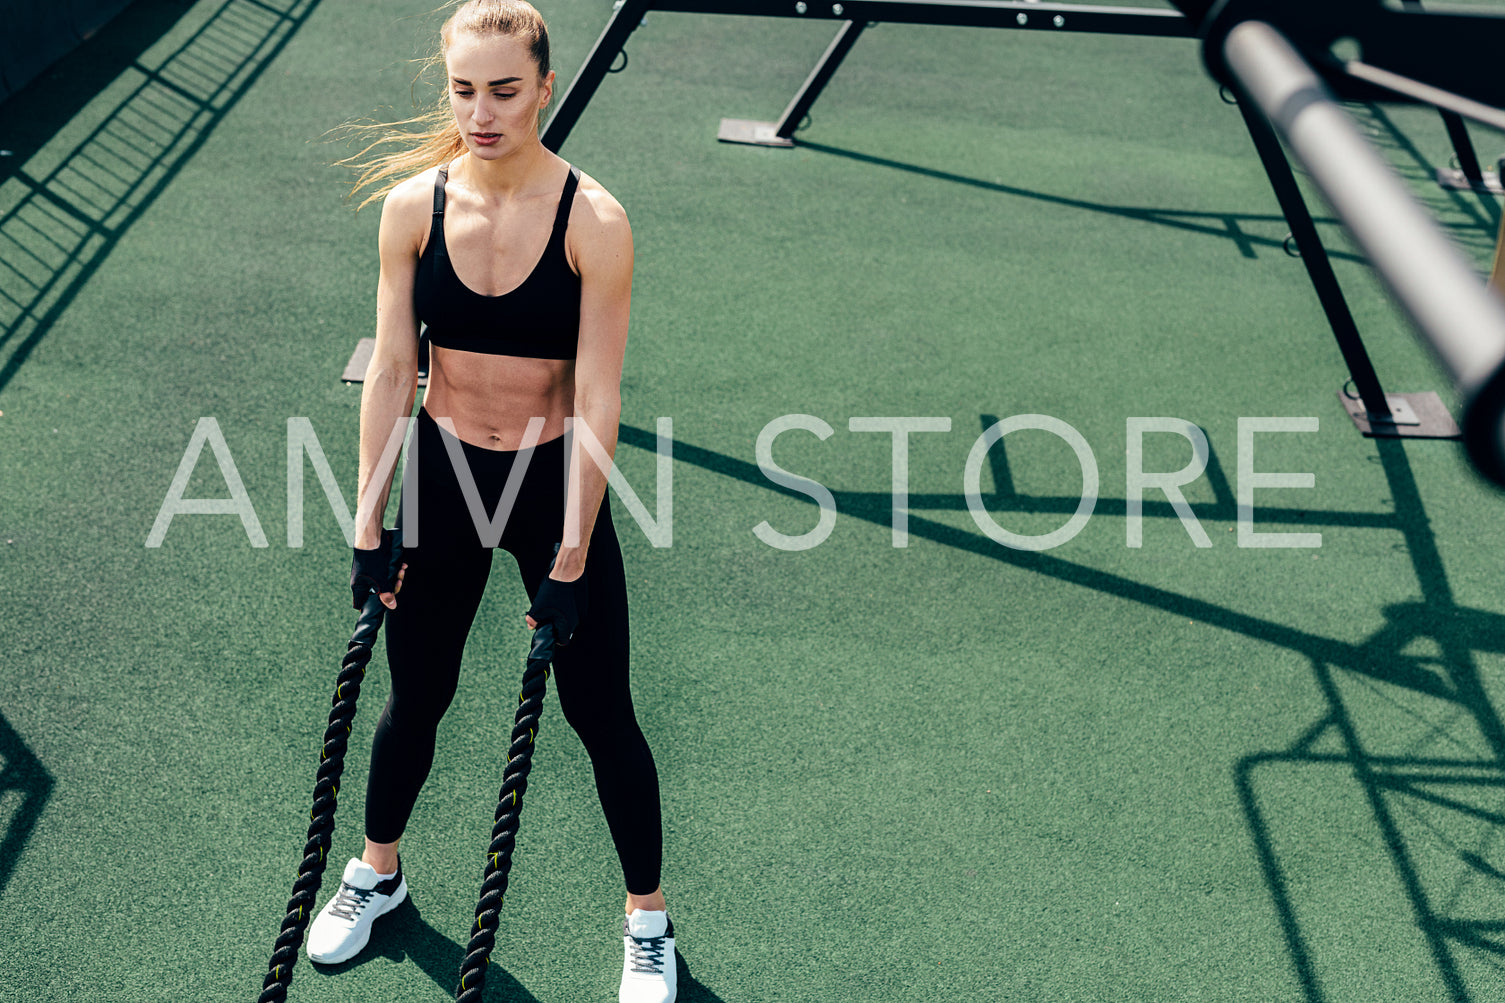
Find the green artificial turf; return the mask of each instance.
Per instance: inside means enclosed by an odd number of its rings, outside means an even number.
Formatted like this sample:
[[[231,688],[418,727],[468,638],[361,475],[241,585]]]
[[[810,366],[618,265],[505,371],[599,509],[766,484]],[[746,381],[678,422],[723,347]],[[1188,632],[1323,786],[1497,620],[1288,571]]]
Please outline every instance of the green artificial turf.
[[[650,513],[656,512],[655,422],[672,418],[673,546],[656,547],[614,498],[633,611],[634,700],[662,777],[666,887],[679,941],[683,1001],[1487,1001],[1500,993],[1505,861],[1501,819],[1502,497],[1469,472],[1457,443],[1363,439],[1338,405],[1345,369],[1237,111],[1220,101],[1193,41],[885,25],[866,31],[790,151],[717,144],[720,117],[774,118],[830,40],[830,24],[652,12],[562,150],[627,207],[638,251],[618,464]],[[302,546],[288,546],[287,421],[306,417],[353,504],[359,389],[338,376],[374,317],[376,210],[351,213],[332,129],[353,118],[408,114],[411,69],[439,22],[421,3],[143,1],[0,110],[0,133],[24,138],[0,185],[0,456],[0,963],[0,1001],[254,999],[297,868],[325,713],[353,618],[345,596],[347,545],[308,465]],[[298,964],[292,1000],[441,1000],[451,995],[472,916],[527,636],[512,562],[501,555],[403,852],[414,901],[378,924],[369,951],[334,970]],[[616,990],[621,882],[586,757],[548,696],[488,1000],[609,1000]],[[976,439],[997,420],[1030,413],[1066,421],[1089,445],[1101,484],[1086,527],[1051,551],[1011,550],[989,539],[968,509],[963,476]],[[1013,533],[1047,534],[1077,511],[1083,475],[1071,448],[1046,432],[1022,430],[995,445],[979,471],[980,502]],[[1355,115],[1482,274],[1494,249],[1495,203],[1430,185],[1450,148],[1433,112],[1355,107]],[[1126,546],[1128,419],[1175,416],[1206,430],[1213,462],[1184,492],[1213,546],[1198,548],[1161,493],[1145,495],[1142,547]],[[1454,395],[1325,207],[1312,208],[1386,389]],[[157,548],[145,545],[195,426],[214,417],[267,544],[231,515],[178,515]],[[1239,418],[1315,418],[1317,431],[1257,436],[1252,470],[1313,473],[1316,485],[1256,492],[1255,531],[1322,534],[1318,549],[1238,546]],[[831,434],[785,431],[771,458],[834,492],[837,522],[822,544],[796,553],[769,547],[754,526],[799,536],[817,526],[818,506],[758,469],[758,434],[783,415],[813,415]],[[329,885],[359,845],[370,729],[387,691],[379,645],[347,758]],[[910,435],[908,547],[891,545],[891,437],[848,427],[874,415],[948,418],[951,430]],[[609,17],[608,0],[560,0],[547,9],[563,85]],[[1146,434],[1144,469],[1173,472],[1191,458],[1180,435]],[[205,449],[186,497],[227,498],[223,473]]]

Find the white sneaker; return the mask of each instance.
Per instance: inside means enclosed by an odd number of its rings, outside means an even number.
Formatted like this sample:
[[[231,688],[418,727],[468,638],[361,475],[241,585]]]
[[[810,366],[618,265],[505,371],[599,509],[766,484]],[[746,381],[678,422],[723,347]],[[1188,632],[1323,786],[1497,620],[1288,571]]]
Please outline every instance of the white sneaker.
[[[339,890],[314,919],[307,938],[307,952],[311,961],[324,964],[335,964],[352,958],[367,945],[373,920],[399,906],[408,894],[400,863],[395,876],[381,881],[374,868],[359,859],[351,859],[346,865]]]
[[[618,1003],[674,1003],[677,995],[674,929],[665,911],[647,911],[638,909],[629,914],[624,923],[624,965]]]

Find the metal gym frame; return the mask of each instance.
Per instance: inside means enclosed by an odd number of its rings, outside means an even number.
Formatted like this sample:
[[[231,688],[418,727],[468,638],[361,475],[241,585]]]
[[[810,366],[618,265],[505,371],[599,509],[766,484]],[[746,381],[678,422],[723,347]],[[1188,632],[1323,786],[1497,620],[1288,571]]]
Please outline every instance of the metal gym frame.
[[[1175,10],[996,0],[621,0],[544,129],[543,144],[557,153],[629,38],[650,11],[794,18],[838,22],[837,34],[777,123],[723,120],[720,140],[771,146],[792,146],[794,132],[865,28],[877,22],[1196,38],[1213,79],[1232,90],[1353,380],[1357,398],[1340,389],[1337,396],[1364,435],[1462,439],[1478,472],[1505,487],[1505,303],[1490,291],[1359,131],[1338,101],[1428,102],[1440,110],[1461,167],[1438,180],[1486,195],[1499,181],[1482,171],[1462,121],[1467,117],[1505,131],[1505,75],[1499,72],[1500,53],[1505,52],[1505,13],[1424,10],[1419,0],[1401,0],[1399,9],[1378,0],[1172,0]],[[1285,154],[1282,138],[1367,256],[1427,345],[1454,380],[1463,397],[1462,433],[1435,393],[1387,394],[1382,390]]]

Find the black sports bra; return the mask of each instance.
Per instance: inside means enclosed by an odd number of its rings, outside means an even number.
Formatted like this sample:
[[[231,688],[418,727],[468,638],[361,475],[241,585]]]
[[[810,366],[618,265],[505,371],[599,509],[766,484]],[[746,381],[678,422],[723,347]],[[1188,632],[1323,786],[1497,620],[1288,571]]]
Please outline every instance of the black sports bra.
[[[414,289],[414,304],[418,318],[427,325],[425,336],[432,345],[473,352],[550,359],[576,359],[580,317],[580,277],[570,269],[565,252],[565,239],[570,210],[579,180],[579,169],[572,166],[563,188],[549,242],[531,273],[515,289],[497,296],[487,296],[470,289],[456,276],[445,245],[443,222],[447,165],[440,167],[435,181],[431,234],[418,263]]]

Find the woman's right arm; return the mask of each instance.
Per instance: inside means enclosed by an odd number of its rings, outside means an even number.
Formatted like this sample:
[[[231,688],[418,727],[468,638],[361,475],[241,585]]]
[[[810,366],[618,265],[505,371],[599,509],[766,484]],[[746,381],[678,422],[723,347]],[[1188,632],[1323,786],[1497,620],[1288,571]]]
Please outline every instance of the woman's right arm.
[[[418,177],[396,186],[384,200],[379,233],[380,269],[377,294],[376,344],[364,378],[360,411],[357,510],[354,545],[358,550],[379,547],[382,522],[396,466],[395,452],[384,469],[380,462],[397,423],[410,415],[416,393],[418,338],[418,322],[412,300],[419,248],[428,214]]]

